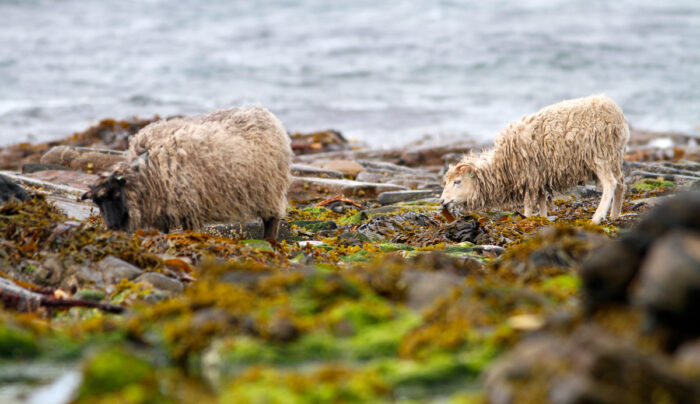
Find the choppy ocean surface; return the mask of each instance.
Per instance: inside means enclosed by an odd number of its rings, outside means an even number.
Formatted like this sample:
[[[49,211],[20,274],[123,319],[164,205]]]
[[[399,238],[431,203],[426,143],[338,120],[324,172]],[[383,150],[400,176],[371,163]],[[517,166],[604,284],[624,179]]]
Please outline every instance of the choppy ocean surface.
[[[697,132],[700,124],[700,0],[653,1],[649,0],[454,1],[438,0],[388,1],[304,1],[146,0],[98,1],[76,0],[6,0],[0,4],[0,146],[23,141],[43,141],[66,136],[103,118],[201,113],[224,106],[261,103],[277,114],[288,129],[301,131],[334,128],[376,146],[400,144],[427,134],[448,139],[472,135],[480,139],[490,139],[508,122],[556,101],[597,93],[608,94],[623,108],[632,126],[646,129]]]

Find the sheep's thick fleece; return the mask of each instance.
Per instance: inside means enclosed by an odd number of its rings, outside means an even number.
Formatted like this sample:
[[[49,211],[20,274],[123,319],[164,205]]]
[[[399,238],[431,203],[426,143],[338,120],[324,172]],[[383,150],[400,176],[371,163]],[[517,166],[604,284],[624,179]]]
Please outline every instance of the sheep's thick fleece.
[[[291,180],[290,172],[291,156],[290,139],[279,120],[262,106],[227,109],[188,119],[174,119],[156,122],[145,127],[131,139],[126,161],[116,167],[115,174],[123,176],[127,184],[124,189],[129,215],[129,230],[147,227],[166,229],[181,226],[188,229],[196,229],[209,222],[247,222],[261,217],[265,220],[284,217],[287,204],[286,194]]]
[[[468,155],[446,173],[442,202],[449,208],[460,205],[470,210],[493,204],[500,205],[524,202],[526,215],[530,216],[535,205],[539,205],[541,214],[546,215],[546,196],[548,192],[566,190],[584,181],[597,177],[603,186],[602,200],[592,220],[597,223],[606,215],[612,202],[611,219],[615,219],[619,216],[624,188],[622,161],[625,147],[629,137],[628,124],[620,108],[610,99],[604,96],[591,96],[561,102],[544,108],[536,113],[513,122],[503,129],[495,140],[494,147],[478,156]]]

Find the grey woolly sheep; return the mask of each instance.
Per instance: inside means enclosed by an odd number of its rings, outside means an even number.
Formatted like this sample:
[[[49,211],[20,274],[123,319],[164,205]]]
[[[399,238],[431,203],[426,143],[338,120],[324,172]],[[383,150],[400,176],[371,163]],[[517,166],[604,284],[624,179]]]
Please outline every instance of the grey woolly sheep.
[[[82,198],[90,198],[99,206],[107,228],[132,231],[140,228],[153,227],[166,232],[171,228],[198,229],[207,222],[251,221],[259,217],[263,219],[265,237],[276,237],[280,219],[284,216],[287,204],[286,193],[291,181],[290,168],[292,154],[289,137],[278,119],[267,110],[261,107],[227,109],[188,119],[181,118],[155,122],[142,129],[130,141],[126,161],[117,164],[109,175],[102,177]]]
[[[444,208],[448,210],[461,206],[471,211],[491,204],[511,204],[524,201],[524,212],[526,216],[532,215],[534,206],[539,204],[539,214],[546,216],[547,207],[546,202],[547,192],[566,190],[583,181],[597,177],[603,187],[602,199],[592,219],[593,223],[600,223],[610,209],[610,219],[615,220],[619,217],[623,195],[625,188],[622,167],[624,149],[629,138],[629,128],[621,109],[610,99],[604,96],[591,96],[562,102],[543,108],[538,112],[511,123],[503,129],[495,140],[495,147],[479,156],[467,155],[455,166],[450,168],[444,177],[445,187],[440,200]]]

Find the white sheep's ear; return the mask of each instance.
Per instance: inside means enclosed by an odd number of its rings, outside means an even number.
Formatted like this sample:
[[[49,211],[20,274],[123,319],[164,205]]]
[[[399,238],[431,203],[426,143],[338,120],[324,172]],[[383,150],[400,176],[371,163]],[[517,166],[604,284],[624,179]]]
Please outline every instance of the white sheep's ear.
[[[474,168],[471,164],[467,163],[460,163],[455,167],[455,171],[461,174],[467,174],[471,173],[473,175]]]

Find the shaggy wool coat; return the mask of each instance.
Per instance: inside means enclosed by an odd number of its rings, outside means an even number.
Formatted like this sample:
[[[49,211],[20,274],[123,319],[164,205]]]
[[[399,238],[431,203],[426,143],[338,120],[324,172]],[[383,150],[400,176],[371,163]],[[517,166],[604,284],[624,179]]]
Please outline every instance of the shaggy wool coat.
[[[125,191],[129,218],[129,230],[148,227],[167,229],[177,227],[198,230],[204,223],[223,222],[247,222],[261,217],[265,220],[284,217],[287,204],[286,194],[291,180],[290,172],[291,156],[290,139],[279,120],[267,110],[261,107],[227,109],[188,119],[181,118],[155,122],[142,129],[130,141],[126,161],[117,165],[113,173],[126,179]]]
[[[544,108],[533,114],[511,123],[501,131],[495,140],[494,147],[478,156],[472,155],[465,156],[455,167],[451,167],[445,175],[445,189],[442,197],[443,203],[472,210],[489,205],[509,205],[524,202],[526,215],[530,214],[535,204],[539,203],[541,212],[546,213],[546,194],[555,191],[564,191],[584,181],[597,177],[602,183],[604,190],[600,205],[593,219],[598,222],[606,215],[612,201],[611,218],[615,219],[619,215],[624,185],[622,162],[625,147],[629,137],[628,124],[620,108],[610,99],[604,96],[591,96],[561,102]]]

